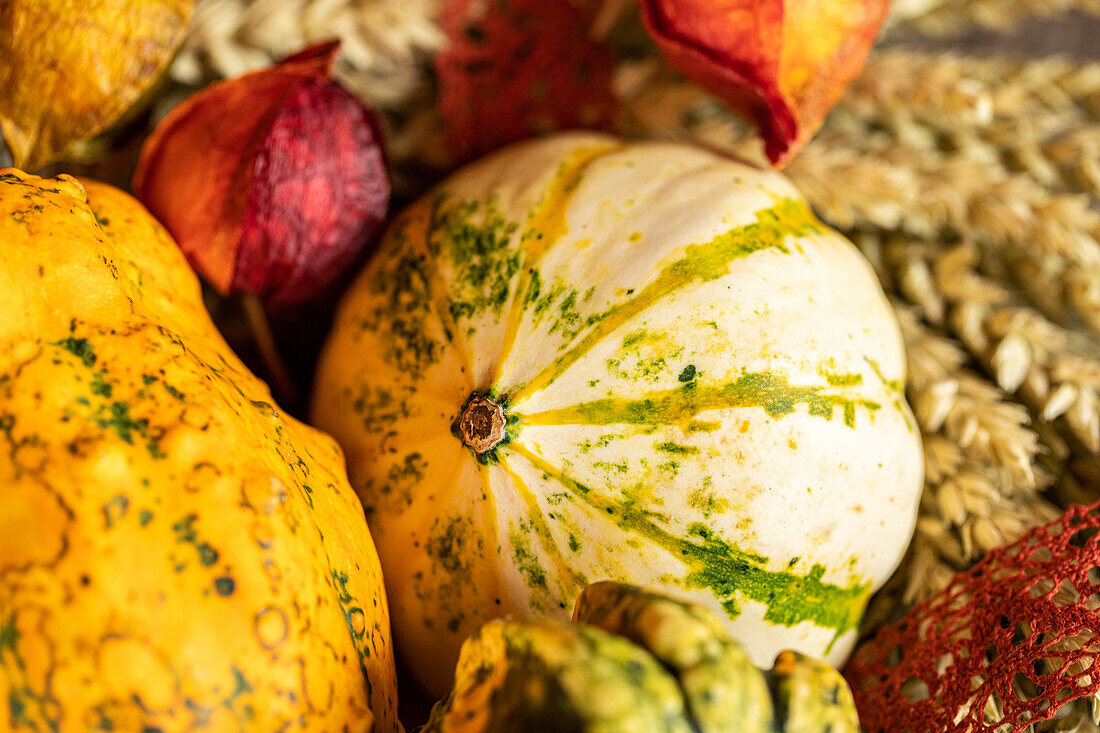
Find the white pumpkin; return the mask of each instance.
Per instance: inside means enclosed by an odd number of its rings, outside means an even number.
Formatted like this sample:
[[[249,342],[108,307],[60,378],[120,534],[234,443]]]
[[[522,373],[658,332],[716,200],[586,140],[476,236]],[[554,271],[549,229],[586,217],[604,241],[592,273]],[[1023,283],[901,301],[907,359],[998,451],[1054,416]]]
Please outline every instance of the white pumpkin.
[[[896,321],[869,267],[849,242],[817,221],[786,179],[690,146],[662,143],[629,144],[596,134],[565,134],[512,147],[462,170],[400,216],[342,304],[317,374],[313,420],[342,443],[382,559],[398,648],[422,683],[438,694],[446,691],[461,642],[488,619],[506,615],[567,617],[584,585],[607,578],[660,588],[717,609],[757,665],[767,667],[780,649],[791,648],[839,664],[850,651],[866,601],[894,570],[910,538],[922,480],[920,439],[903,394],[905,354]]]

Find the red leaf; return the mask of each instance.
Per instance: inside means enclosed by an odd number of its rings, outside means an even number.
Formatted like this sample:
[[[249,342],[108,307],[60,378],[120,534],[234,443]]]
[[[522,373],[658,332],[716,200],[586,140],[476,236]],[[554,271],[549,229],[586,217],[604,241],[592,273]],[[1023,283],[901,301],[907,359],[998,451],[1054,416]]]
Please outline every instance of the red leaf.
[[[888,0],[642,0],[643,15],[647,28],[666,57],[679,70],[755,121],[765,139],[766,151],[773,164],[780,168],[818,129],[847,86],[860,72],[888,9]]]
[[[339,45],[330,42],[309,48],[271,68],[215,84],[181,102],[145,142],[134,180],[135,193],[174,236],[194,267],[223,294],[234,292],[258,293],[271,303],[301,302],[314,296],[351,264],[381,229],[388,205],[390,188],[374,113],[328,77]]]
[[[577,127],[609,128],[614,120],[616,105],[611,89],[613,61],[610,51],[587,37],[596,5],[588,0],[443,0],[440,23],[450,42],[436,57],[435,66],[439,82],[439,107],[444,121],[447,145],[456,162],[466,161],[513,141],[553,130]]]

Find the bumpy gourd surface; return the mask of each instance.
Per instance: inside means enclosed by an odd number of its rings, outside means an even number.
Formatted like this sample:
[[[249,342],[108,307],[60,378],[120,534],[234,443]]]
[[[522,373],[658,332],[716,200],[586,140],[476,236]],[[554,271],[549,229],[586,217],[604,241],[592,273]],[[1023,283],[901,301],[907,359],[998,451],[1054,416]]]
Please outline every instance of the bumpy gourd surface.
[[[548,731],[602,733],[691,733],[694,729],[675,680],[643,647],[593,628],[540,619],[522,622],[499,620],[486,624],[464,645],[456,673],[456,685],[450,696],[435,708],[431,720],[419,733],[513,733],[521,731]]]
[[[685,603],[630,585],[606,581],[587,586],[578,599],[573,615],[573,623],[592,626],[623,637],[648,650],[676,678],[695,729],[703,733],[770,733],[776,729],[770,694],[763,675],[751,662],[741,647],[733,641],[716,616],[701,606]]]
[[[385,596],[378,562],[359,504],[342,474],[341,455],[334,441],[280,413],[263,385],[232,355],[204,311],[197,281],[164,231],[128,195],[93,183],[86,192],[73,179],[44,180],[9,169],[0,174],[0,590],[0,728],[37,731],[344,730],[394,730],[396,696]]]
[[[418,676],[441,694],[461,642],[487,619],[507,614],[566,616],[584,584],[608,578],[675,590],[717,610],[757,665],[766,667],[787,646],[837,663],[848,653],[867,599],[894,569],[911,534],[921,482],[920,442],[902,392],[905,359],[897,325],[874,276],[852,245],[820,223],[786,180],[695,148],[669,144],[626,144],[596,135],[565,135],[510,149],[462,171],[400,216],[342,305],[318,372],[313,417],[345,446],[353,484],[366,505],[387,577],[398,642]],[[471,395],[484,395],[505,407],[505,441],[480,456],[465,444],[457,421]]]
[[[766,672],[780,728],[791,733],[859,733],[860,729],[853,695],[846,681],[836,669],[824,663],[788,650],[780,653],[772,669]]]
[[[756,670],[712,611],[625,583],[602,582],[588,586],[579,597],[571,626],[552,619],[490,621],[462,645],[453,692],[434,707],[428,724],[418,733],[485,733],[521,731],[691,731],[695,733],[858,733],[859,725],[852,693],[838,671],[824,663],[784,650],[771,671]]]

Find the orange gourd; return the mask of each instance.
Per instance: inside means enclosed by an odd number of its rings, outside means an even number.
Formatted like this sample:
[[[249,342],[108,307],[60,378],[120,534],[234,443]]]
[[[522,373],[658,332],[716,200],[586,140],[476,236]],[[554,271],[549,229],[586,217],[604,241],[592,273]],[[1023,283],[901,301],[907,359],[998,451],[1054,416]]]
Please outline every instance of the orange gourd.
[[[198,282],[168,235],[132,198],[112,188],[63,176],[49,181],[9,169],[0,172],[0,425],[0,698],[0,720],[18,730],[371,730],[396,730],[396,691],[386,599],[378,559],[359,503],[348,485],[339,448],[330,438],[281,413],[266,388],[231,352],[204,311]]]

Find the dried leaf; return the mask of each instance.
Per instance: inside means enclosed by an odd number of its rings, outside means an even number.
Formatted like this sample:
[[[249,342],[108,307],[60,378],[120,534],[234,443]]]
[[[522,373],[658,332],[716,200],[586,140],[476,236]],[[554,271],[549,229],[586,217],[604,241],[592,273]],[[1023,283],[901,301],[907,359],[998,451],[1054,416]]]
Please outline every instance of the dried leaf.
[[[763,134],[767,155],[779,167],[814,134],[850,82],[858,75],[888,10],[888,0],[642,0],[646,26],[667,59],[685,74],[755,121]]]
[[[194,0],[5,0],[0,3],[0,95],[0,127],[16,166],[30,170],[62,155],[73,144],[94,135],[116,121],[153,84],[185,38]]]
[[[596,3],[586,0],[444,0],[439,19],[449,43],[434,59],[439,83],[438,105],[443,118],[448,148],[457,163],[496,149],[509,142],[554,130],[576,127],[607,128],[613,122],[616,105],[611,88],[613,61],[611,51],[590,39],[588,32],[594,19]]]
[[[383,225],[391,192],[376,118],[361,102],[329,78],[339,43],[326,43],[307,49],[276,66],[216,84],[182,101],[162,122],[145,143],[134,179],[135,194],[167,226],[194,267],[221,293],[257,293],[273,304],[307,301],[337,278],[370,244]]]

